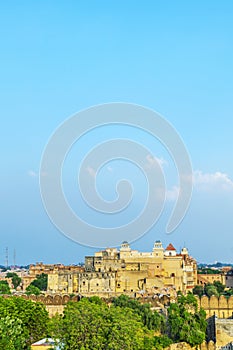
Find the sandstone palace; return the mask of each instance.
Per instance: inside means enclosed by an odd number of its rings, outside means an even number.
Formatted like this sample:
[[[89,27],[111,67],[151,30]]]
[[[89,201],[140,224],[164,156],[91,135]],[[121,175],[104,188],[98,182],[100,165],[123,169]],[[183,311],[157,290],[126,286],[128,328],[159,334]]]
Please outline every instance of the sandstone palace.
[[[85,267],[74,266],[69,268],[62,268],[54,269],[48,273],[48,292],[53,293],[79,293],[85,296],[95,295],[104,296],[118,295],[123,293],[134,296],[145,293],[150,294],[160,293],[162,290],[180,291],[185,294],[197,284],[197,265],[195,259],[189,256],[188,250],[184,247],[179,253],[170,243],[166,249],[164,249],[160,240],[155,242],[152,252],[141,252],[131,249],[129,244],[125,240],[119,250],[115,248],[108,248],[100,252],[96,252],[94,256],[89,256],[85,257]]]

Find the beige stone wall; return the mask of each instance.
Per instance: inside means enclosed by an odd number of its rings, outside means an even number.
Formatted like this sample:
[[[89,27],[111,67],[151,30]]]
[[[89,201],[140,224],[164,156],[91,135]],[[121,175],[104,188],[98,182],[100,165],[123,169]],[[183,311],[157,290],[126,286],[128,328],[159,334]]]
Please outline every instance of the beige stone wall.
[[[225,346],[228,344],[233,343],[233,319],[229,320],[230,319],[217,319],[215,320],[216,334],[216,347],[217,349],[221,349],[221,347]]]
[[[208,318],[215,315],[219,318],[229,318],[233,317],[233,297],[232,295],[229,299],[225,298],[227,297],[221,296],[218,298],[215,296],[211,296],[209,299],[207,296],[203,296],[199,299],[198,297],[197,299],[199,306],[200,307],[201,307],[206,311],[207,317]]]
[[[216,281],[218,281],[222,283],[224,286],[226,283],[226,277],[224,273],[222,274],[198,274],[197,277],[197,284],[199,285],[203,285],[208,283],[212,284]]]
[[[165,350],[198,350],[196,349],[203,350],[215,350],[216,348],[214,342],[204,343],[196,347],[192,347],[188,344],[183,342],[181,343],[172,344]]]
[[[78,282],[78,292],[83,295],[87,293],[93,293],[97,294],[105,292],[109,293],[110,292],[115,293],[116,291],[116,280],[115,273],[113,272],[92,272],[88,273],[84,273],[80,274],[77,276]]]

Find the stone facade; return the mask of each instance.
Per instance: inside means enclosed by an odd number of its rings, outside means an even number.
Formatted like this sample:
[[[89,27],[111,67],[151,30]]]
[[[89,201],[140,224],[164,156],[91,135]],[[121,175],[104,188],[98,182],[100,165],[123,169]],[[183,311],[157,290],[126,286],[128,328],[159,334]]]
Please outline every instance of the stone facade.
[[[127,242],[123,242],[120,249],[112,248],[105,249],[104,251],[96,252],[94,256],[89,256],[85,258],[85,267],[84,271],[67,271],[66,269],[54,270],[48,273],[48,292],[55,293],[78,293],[84,295],[94,295],[104,296],[104,294],[109,296],[113,295],[128,294],[133,296],[137,293],[145,293],[154,294],[162,290],[167,290],[172,288],[185,294],[197,284],[197,268],[196,261],[190,257],[186,248],[183,248],[179,254],[171,244],[165,250],[160,241],[156,241],[153,248],[152,252],[141,252],[131,249]]]
[[[226,285],[226,277],[225,273],[220,273],[222,274],[197,274],[197,283],[198,285],[213,284],[216,280],[224,285]]]
[[[54,284],[58,283],[58,280],[56,276],[58,275],[60,271],[68,273],[76,273],[84,270],[83,268],[79,266],[73,265],[66,266],[62,264],[49,264],[38,263],[34,264],[30,264],[29,271],[15,271],[22,280],[20,287],[16,290],[25,292],[27,287],[36,279],[38,275],[42,274],[42,273],[50,275],[51,281],[51,283],[55,283]],[[51,276],[54,276],[54,281],[53,279]]]
[[[178,343],[172,344],[167,348],[165,349],[168,350],[198,350],[196,349],[203,350],[214,350],[216,349],[215,344],[211,341],[208,343],[204,342],[204,343],[198,346],[192,347],[188,344],[183,342],[182,343]]]
[[[233,339],[233,319],[219,319],[215,316],[213,316],[208,319],[207,336],[209,341],[210,340],[214,342],[215,344],[215,349],[218,350],[228,349],[232,349]]]
[[[200,308],[201,306],[205,311],[207,315],[207,318],[214,316],[218,317],[219,318],[233,318],[233,296],[227,298],[223,296],[217,297],[212,295],[209,299],[207,296],[203,296],[200,298],[197,297],[197,300]]]

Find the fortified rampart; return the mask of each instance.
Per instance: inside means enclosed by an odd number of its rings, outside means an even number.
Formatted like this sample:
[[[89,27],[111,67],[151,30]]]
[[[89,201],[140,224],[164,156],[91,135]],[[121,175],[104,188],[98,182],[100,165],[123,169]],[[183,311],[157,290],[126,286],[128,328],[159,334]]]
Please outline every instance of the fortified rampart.
[[[207,319],[212,318],[210,317],[215,316],[219,319],[233,319],[233,296],[227,298],[223,296],[217,297],[213,296],[209,298],[206,296],[202,296],[201,298],[197,297],[198,306],[203,308],[206,313]],[[92,296],[97,294],[88,293],[88,295],[77,295],[61,294],[58,293],[54,294],[42,294],[37,296],[33,295],[28,295],[24,294],[20,296],[26,299],[34,301],[42,302],[46,307],[49,312],[50,316],[56,314],[56,312],[61,313],[63,312],[64,306],[66,304],[70,301],[78,301],[84,296]],[[142,297],[137,299],[144,303],[150,303],[152,307],[157,307],[169,304],[169,297],[165,295],[164,297],[158,299],[153,297]],[[111,300],[111,298],[117,296],[116,294],[106,293],[102,293],[104,294],[99,296],[107,300]]]
[[[54,316],[57,314],[62,314],[65,306],[69,301],[73,301],[76,302],[80,300],[81,296],[78,295],[72,296],[64,294],[44,295],[42,294],[37,296],[35,295],[28,295],[24,294],[16,297],[21,297],[27,300],[31,300],[35,302],[40,302],[44,304],[48,312],[50,317]],[[10,297],[10,295],[5,295],[6,298]]]
[[[19,297],[21,297],[25,299],[43,303],[45,305],[46,309],[48,312],[50,317],[51,317],[57,314],[62,314],[65,306],[69,301],[79,302],[78,301],[85,296],[81,295],[56,294],[37,295],[39,296],[33,295],[28,295],[24,294]],[[146,302],[150,303],[153,308],[160,308],[169,303],[169,300],[167,296],[162,297],[159,301],[152,298],[140,298],[142,303],[146,303]],[[110,302],[111,303],[112,298],[117,296],[115,295],[117,294],[109,294],[103,293],[103,296],[99,296],[106,300],[106,302]],[[95,295],[95,293],[87,295],[90,297]],[[9,297],[9,295],[8,295],[4,297]],[[120,297],[120,292],[119,295]]]
[[[200,298],[197,297],[198,305],[204,309],[207,315],[207,319],[208,318],[212,316],[215,316],[219,318],[226,319],[233,318],[233,296],[227,298],[224,296],[220,296],[219,298],[215,296],[211,296],[209,299],[207,296],[203,296]]]
[[[233,296],[227,298],[224,296],[220,296],[218,299],[216,296],[212,296],[209,298],[206,296],[202,296],[201,298],[197,297],[198,306],[201,307],[205,310],[207,319],[210,319],[213,315],[219,319],[232,319],[233,323]],[[63,312],[64,305],[71,301],[79,301],[82,297],[86,296],[90,297],[96,295],[95,293],[88,293],[88,295],[84,295],[78,294],[74,295],[54,293],[55,294],[41,294],[37,296],[35,295],[28,295],[24,294],[19,296],[33,301],[42,302],[46,307],[50,315],[55,314],[57,309],[58,314]],[[150,303],[152,308],[159,307],[163,307],[168,305],[170,300],[168,296],[164,294],[164,296],[160,298],[150,297],[151,296],[136,298],[143,303]],[[113,297],[120,296],[119,295],[108,293],[102,293],[104,294],[99,296],[109,302]],[[9,295],[4,296],[9,298]]]
[[[203,296],[200,298],[197,297],[198,306],[203,308],[205,311],[208,319],[215,315],[219,319],[233,319],[233,296],[227,298],[223,296],[217,297],[213,296],[209,298],[207,296]],[[63,313],[64,305],[71,301],[78,301],[85,295],[77,295],[61,294],[55,293],[57,294],[53,294],[39,295],[38,296],[32,295],[22,295],[23,298],[41,302],[45,304],[46,308],[51,316],[57,313]],[[152,297],[144,297],[138,298],[141,302],[145,302],[150,303],[152,307],[157,307],[169,304],[169,297],[165,296],[159,299]],[[107,300],[111,300],[112,297],[116,296],[116,294],[107,293],[102,293],[104,294],[99,296]],[[84,296],[93,296],[90,293]],[[92,294],[95,295],[95,293]]]

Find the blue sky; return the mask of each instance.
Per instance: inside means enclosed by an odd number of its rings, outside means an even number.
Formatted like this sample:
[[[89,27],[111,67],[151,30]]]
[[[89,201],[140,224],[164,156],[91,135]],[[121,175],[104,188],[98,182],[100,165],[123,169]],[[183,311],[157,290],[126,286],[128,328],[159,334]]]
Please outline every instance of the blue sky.
[[[18,263],[24,264],[37,261],[75,263],[85,260],[83,256],[94,253],[93,249],[81,246],[67,239],[52,225],[45,212],[41,201],[38,180],[38,173],[43,150],[54,129],[68,117],[80,110],[96,104],[118,101],[140,104],[156,110],[170,121],[182,137],[190,154],[194,171],[194,191],[189,211],[179,228],[169,237],[165,232],[166,222],[172,207],[172,198],[167,204],[160,221],[148,234],[132,245],[137,249],[148,250],[152,248],[154,240],[161,239],[166,246],[171,240],[178,249],[185,244],[198,261],[212,261],[219,260],[233,262],[232,226],[233,222],[233,97],[233,1],[177,1],[114,1],[43,1],[37,2],[23,1],[0,2],[0,61],[1,165],[0,184],[1,206],[0,235],[0,264],[4,264],[5,246],[9,247],[10,263],[15,249]],[[167,162],[164,166],[171,192],[178,183],[172,162],[165,150],[155,143],[151,148],[156,157],[162,158]],[[150,139],[145,136],[144,143],[149,145]],[[109,192],[102,186],[103,195]],[[139,137],[135,132],[132,137]]]

